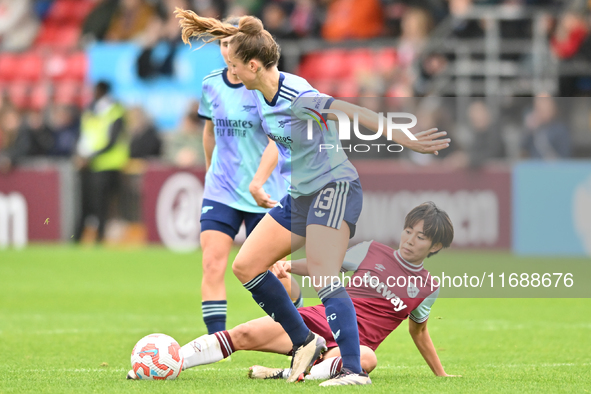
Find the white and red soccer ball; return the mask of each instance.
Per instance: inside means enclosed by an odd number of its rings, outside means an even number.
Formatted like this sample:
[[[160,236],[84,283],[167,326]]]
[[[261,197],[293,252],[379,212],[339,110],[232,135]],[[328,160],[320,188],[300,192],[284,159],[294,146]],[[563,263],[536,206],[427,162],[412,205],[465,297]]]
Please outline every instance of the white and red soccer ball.
[[[133,370],[139,379],[146,380],[171,380],[176,379],[182,370],[184,359],[179,344],[170,336],[163,334],[151,334],[139,340],[133,349],[131,355],[131,365]]]

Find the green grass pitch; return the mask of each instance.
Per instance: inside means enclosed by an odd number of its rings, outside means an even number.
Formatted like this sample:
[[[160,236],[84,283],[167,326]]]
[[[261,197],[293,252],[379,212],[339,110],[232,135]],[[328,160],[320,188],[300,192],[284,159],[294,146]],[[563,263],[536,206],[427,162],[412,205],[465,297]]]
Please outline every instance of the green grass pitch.
[[[0,393],[137,393],[231,392],[244,393],[321,391],[316,382],[291,385],[283,381],[252,381],[245,376],[250,365],[287,366],[289,361],[284,356],[250,352],[235,353],[231,362],[212,364],[183,372],[176,381],[126,381],[125,376],[130,366],[130,352],[136,341],[147,334],[159,331],[173,336],[181,345],[206,332],[200,314],[200,253],[177,255],[160,248],[121,250],[51,246],[34,246],[22,251],[0,251]],[[378,368],[371,374],[374,384],[370,387],[329,388],[328,391],[367,392],[591,392],[591,299],[441,299],[435,303],[429,322],[429,330],[446,371],[451,374],[462,374],[463,378],[435,378],[425,364],[407,332],[407,323],[403,323],[378,349]],[[264,315],[228,269],[227,282],[229,305],[228,327]],[[470,254],[447,251],[436,259],[491,259],[488,253]],[[495,258],[517,259],[508,254],[494,254]],[[310,305],[318,300],[307,300]]]

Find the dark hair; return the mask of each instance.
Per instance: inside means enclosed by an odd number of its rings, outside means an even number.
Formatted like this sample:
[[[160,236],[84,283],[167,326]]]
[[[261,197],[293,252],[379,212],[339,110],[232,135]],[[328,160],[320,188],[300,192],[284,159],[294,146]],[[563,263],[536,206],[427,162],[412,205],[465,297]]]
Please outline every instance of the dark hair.
[[[405,219],[404,228],[413,228],[419,221],[424,220],[423,229],[424,235],[431,240],[432,245],[441,243],[444,249],[449,247],[453,241],[454,233],[453,224],[446,212],[438,208],[434,203],[429,201],[417,206],[408,213]],[[429,253],[428,257],[437,253],[439,252]]]
[[[100,81],[96,84],[95,89],[95,91],[101,96],[108,94],[110,92],[111,88],[110,84],[106,81]]]
[[[266,69],[270,68],[277,65],[280,54],[280,48],[269,32],[264,29],[262,23],[258,18],[251,16],[244,16],[240,18],[237,27],[230,23],[220,21],[214,18],[209,18],[201,17],[192,11],[176,8],[175,14],[179,21],[182,31],[181,33],[183,42],[190,45],[190,38],[195,37],[199,38],[204,37],[211,37],[205,39],[205,43],[211,42],[232,36],[230,43],[236,46],[235,55],[245,63],[253,59],[261,61]]]

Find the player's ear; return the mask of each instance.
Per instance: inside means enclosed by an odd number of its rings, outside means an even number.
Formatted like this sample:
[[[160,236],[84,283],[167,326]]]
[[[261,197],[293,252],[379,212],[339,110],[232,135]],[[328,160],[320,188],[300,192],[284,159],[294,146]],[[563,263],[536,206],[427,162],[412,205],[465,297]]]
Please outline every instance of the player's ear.
[[[260,64],[259,63],[256,59],[251,59],[248,64],[249,68],[253,73],[257,73],[261,68]]]
[[[433,245],[432,246],[429,251],[431,253],[435,253],[442,249],[443,246],[441,242],[439,242]]]

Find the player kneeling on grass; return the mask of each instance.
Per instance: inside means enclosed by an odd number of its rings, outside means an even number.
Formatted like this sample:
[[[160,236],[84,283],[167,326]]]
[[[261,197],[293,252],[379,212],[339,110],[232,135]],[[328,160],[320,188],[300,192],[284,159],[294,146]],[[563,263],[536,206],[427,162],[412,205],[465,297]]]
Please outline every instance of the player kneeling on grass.
[[[433,372],[438,376],[448,376],[442,366],[428,332],[427,323],[431,307],[437,297],[439,289],[423,266],[423,260],[451,244],[454,232],[452,224],[447,214],[430,202],[415,207],[406,217],[398,251],[374,241],[364,242],[348,249],[341,271],[354,271],[347,290],[353,301],[355,307],[360,337],[362,368],[369,373],[377,366],[377,359],[374,352],[385,338],[405,319],[409,318],[409,332],[421,354]],[[202,336],[183,346],[182,350],[185,360],[183,369],[216,362],[239,350],[252,350],[284,354],[289,354],[292,349],[292,343],[283,328],[270,317],[266,316],[240,325],[230,330]],[[306,379],[329,379],[339,373],[341,367],[340,352],[335,340],[340,332],[332,333],[328,324],[324,305],[298,308],[298,310],[306,324],[312,331],[325,338],[328,350],[320,361],[315,364]],[[304,276],[308,276],[306,260],[278,262],[272,269],[278,277],[284,277],[289,272]],[[269,379],[288,378],[290,369],[253,366],[248,373],[251,378]],[[303,374],[297,380],[304,380]],[[403,278],[407,282],[402,286]]]

